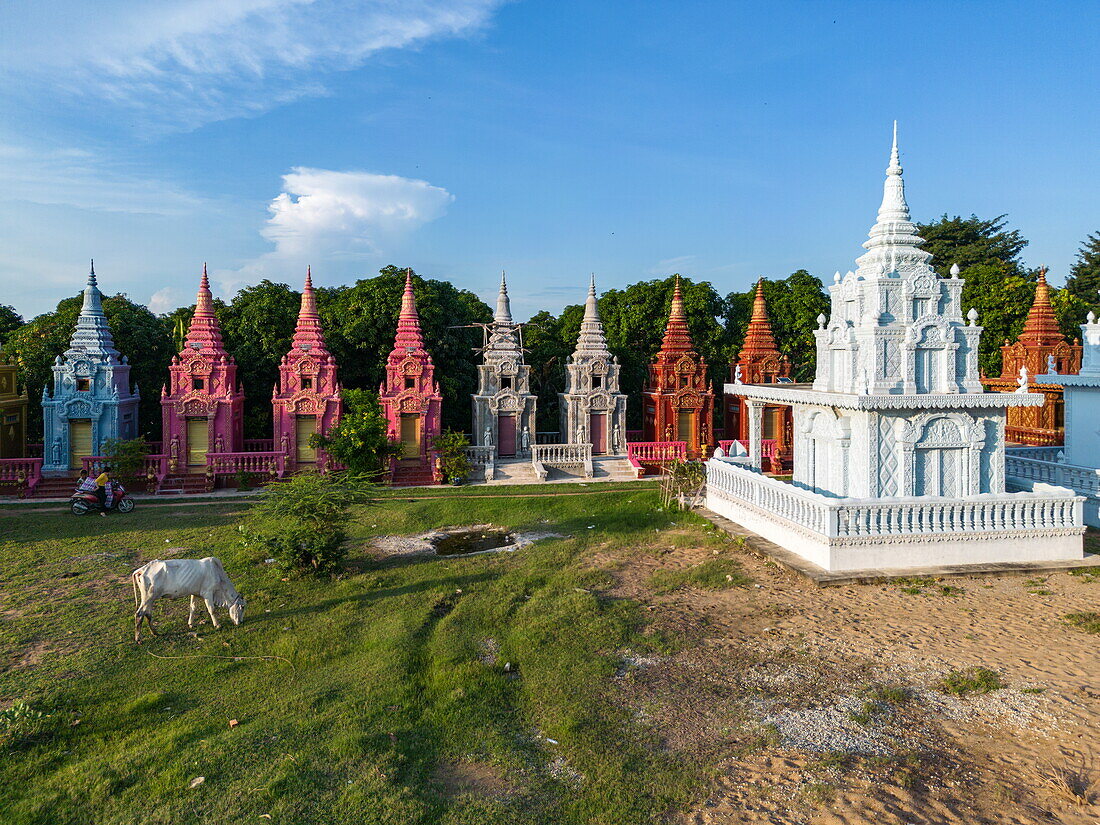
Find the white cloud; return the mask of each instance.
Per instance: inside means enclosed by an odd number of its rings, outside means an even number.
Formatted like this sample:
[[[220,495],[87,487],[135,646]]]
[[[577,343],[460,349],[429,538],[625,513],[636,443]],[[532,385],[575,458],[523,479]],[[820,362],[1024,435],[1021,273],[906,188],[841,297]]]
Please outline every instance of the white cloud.
[[[228,273],[219,273],[223,289],[227,292],[256,277],[275,277],[298,273],[306,264],[337,259],[362,259],[382,256],[401,243],[417,228],[442,216],[454,198],[447,190],[422,180],[357,171],[338,171],[297,167],[283,177],[283,190],[268,206],[270,217],[260,233],[276,247],[247,265],[234,277]]]
[[[0,4],[0,30],[18,34],[7,38],[0,54],[0,75],[9,93],[49,94],[76,104],[108,101],[127,110],[149,129],[187,129],[215,120],[258,113],[302,96],[325,93],[317,76],[357,68],[371,56],[385,49],[414,47],[436,38],[468,35],[482,28],[503,0],[99,0]]]

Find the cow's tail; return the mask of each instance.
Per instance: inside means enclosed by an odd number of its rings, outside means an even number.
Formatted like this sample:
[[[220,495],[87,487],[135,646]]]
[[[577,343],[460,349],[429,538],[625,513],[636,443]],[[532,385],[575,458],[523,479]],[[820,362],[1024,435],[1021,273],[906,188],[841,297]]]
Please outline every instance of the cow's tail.
[[[132,571],[131,578],[134,592],[135,602],[135,607],[140,607],[140,599],[137,580],[139,572],[139,570]]]

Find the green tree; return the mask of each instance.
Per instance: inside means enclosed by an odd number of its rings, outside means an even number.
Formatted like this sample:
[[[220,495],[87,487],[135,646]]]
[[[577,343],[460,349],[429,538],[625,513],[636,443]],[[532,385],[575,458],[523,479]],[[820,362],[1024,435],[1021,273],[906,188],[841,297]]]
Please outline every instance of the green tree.
[[[0,346],[1,348],[13,332],[20,328],[23,324],[23,318],[16,312],[14,308],[8,305],[0,305]]]
[[[1100,231],[1089,235],[1079,250],[1065,287],[1066,291],[1080,300],[1086,312],[1090,310],[1100,315]]]
[[[324,449],[334,459],[354,474],[375,478],[388,466],[390,458],[399,455],[401,451],[400,443],[389,439],[387,422],[381,411],[377,395],[367,390],[345,389],[342,393],[344,408],[339,422],[328,435],[314,434],[309,442],[312,447]]]
[[[799,381],[812,381],[816,368],[816,341],[813,332],[818,327],[817,318],[819,314],[829,315],[830,303],[821,281],[804,270],[799,270],[784,279],[772,281],[765,279],[763,283],[764,296],[777,347],[791,362],[793,379]],[[727,295],[726,325],[732,342],[730,363],[734,363],[745,336],[752,309],[756,289],[755,284],[749,291]]]
[[[962,294],[963,313],[975,308],[979,315],[978,323],[984,328],[979,347],[979,366],[983,374],[993,376],[1001,375],[1001,346],[1016,339],[1022,331],[1027,314],[1033,302],[1039,270],[1026,267],[1019,256],[1028,243],[1016,229],[1008,230],[1004,214],[992,219],[953,217],[944,214],[939,220],[926,224],[918,224],[918,232],[925,240],[924,248],[933,255],[932,265],[941,277],[948,277],[951,266],[957,262],[965,283]],[[1057,312],[1062,331],[1076,337],[1075,327],[1081,322],[1079,301],[1062,296],[1063,290],[1052,289],[1052,302]]]
[[[278,381],[278,368],[281,360],[290,349],[302,295],[285,284],[277,284],[265,279],[258,284],[241,289],[228,305],[224,305],[216,310],[227,351],[235,358],[238,368],[238,378],[243,388],[246,400],[244,425],[246,438],[270,438],[272,434],[272,408],[269,400]]]
[[[131,382],[137,384],[140,391],[139,424],[141,432],[154,440],[159,438],[161,417],[159,395],[166,378],[168,365],[174,350],[163,323],[145,307],[134,303],[122,294],[104,297],[103,306],[117,349],[131,362]],[[40,398],[44,386],[52,386],[52,366],[55,358],[67,350],[83,300],[82,294],[61,300],[54,311],[40,315],[11,333],[3,346],[4,351],[17,357],[20,367],[20,380],[25,383],[31,398]],[[40,433],[42,425],[40,405],[32,403],[28,412],[28,433]]]
[[[635,283],[622,290],[611,289],[600,298],[598,304],[611,352],[619,358],[621,366],[620,389],[631,397],[628,407],[628,428],[635,429],[641,427],[642,411],[639,396],[647,379],[649,365],[660,347],[671,305],[675,276],[663,279]],[[720,321],[726,314],[726,303],[709,282],[682,279],[682,293],[689,326],[696,351],[707,361],[709,377],[719,393],[728,371],[728,355],[731,343],[727,330]],[[576,326],[562,327],[562,335],[575,341],[580,319],[578,315]]]
[[[377,277],[359,280],[353,286],[318,289],[318,306],[327,343],[339,363],[341,382],[346,386],[375,390],[384,379],[386,359],[393,346],[405,279],[405,269],[390,265],[382,269]],[[435,375],[443,395],[442,414],[443,426],[466,431],[469,427],[471,396],[477,385],[477,360],[473,350],[482,342],[482,330],[467,325],[490,322],[492,315],[489,307],[472,292],[458,289],[448,282],[421,278],[413,273],[414,290],[426,347],[435,365]]]

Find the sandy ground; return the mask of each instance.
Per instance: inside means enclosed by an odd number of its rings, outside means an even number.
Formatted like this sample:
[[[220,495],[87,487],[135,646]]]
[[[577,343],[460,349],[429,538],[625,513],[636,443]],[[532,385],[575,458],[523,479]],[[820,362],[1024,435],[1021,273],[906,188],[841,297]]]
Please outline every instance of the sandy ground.
[[[741,548],[733,551],[754,584],[725,591],[682,589],[666,596],[651,595],[644,583],[654,569],[688,567],[704,561],[713,551],[671,547],[658,556],[608,551],[593,563],[615,572],[618,593],[646,602],[659,627],[687,642],[669,657],[627,658],[617,681],[623,699],[669,748],[717,766],[708,796],[695,809],[672,818],[677,824],[800,823],[843,825],[858,823],[1059,823],[1085,825],[1100,823],[1100,638],[1062,622],[1066,613],[1100,610],[1100,581],[1062,573],[1034,578],[1010,576],[820,588]],[[937,687],[946,672],[979,665],[999,672],[1007,687],[981,696],[949,697]],[[894,702],[878,700],[875,688],[895,687]],[[1065,788],[1088,788],[1089,804]]]

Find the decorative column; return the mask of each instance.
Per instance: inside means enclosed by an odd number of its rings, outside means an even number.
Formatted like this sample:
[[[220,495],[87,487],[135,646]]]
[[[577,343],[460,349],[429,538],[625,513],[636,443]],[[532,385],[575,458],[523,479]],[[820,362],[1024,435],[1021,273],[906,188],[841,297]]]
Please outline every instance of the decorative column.
[[[762,429],[762,415],[764,407],[764,402],[756,400],[746,400],[746,405],[749,421],[749,455],[751,467],[759,471],[762,467],[762,451],[761,447]]]
[[[17,386],[17,365],[15,361],[0,354],[0,459],[25,457],[26,447],[26,428],[28,401],[28,395],[25,389],[20,393]]]

